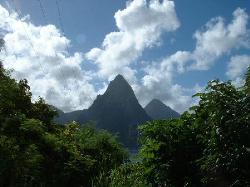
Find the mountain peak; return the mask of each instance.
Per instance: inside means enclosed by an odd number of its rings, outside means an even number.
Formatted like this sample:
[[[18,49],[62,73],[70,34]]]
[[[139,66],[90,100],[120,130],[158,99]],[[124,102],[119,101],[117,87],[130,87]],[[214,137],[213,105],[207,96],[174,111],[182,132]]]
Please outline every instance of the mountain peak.
[[[117,86],[114,88],[116,88],[116,90],[118,85],[118,88],[123,87],[127,87],[125,88],[130,89],[131,87],[125,78],[120,74],[118,74],[110,83],[108,87]]]
[[[163,102],[158,99],[152,99],[154,100],[150,101],[148,105],[144,108],[148,115],[153,119],[166,119],[177,118],[181,115],[175,111],[168,106],[166,106]]]
[[[155,99],[155,98],[151,100],[148,105],[155,104],[159,104],[167,106],[163,103],[163,102],[158,99]]]
[[[126,80],[122,75],[118,74],[115,78],[115,79],[111,81],[104,95],[109,95],[109,96],[122,98],[127,97],[135,97],[134,93],[131,86],[129,84]]]
[[[126,81],[127,82],[124,77],[120,74],[116,75],[116,76],[113,81],[115,80],[118,81],[118,80],[121,81]]]
[[[115,79],[111,81],[107,89],[103,95],[98,96],[96,100],[93,103],[88,110],[88,115],[91,120],[96,122],[97,127],[102,129],[106,129],[113,133],[119,133],[119,139],[126,145],[132,146],[136,144],[137,136],[137,125],[141,124],[151,119],[146,113],[139,103],[134,93],[132,87],[128,83],[123,77],[123,76],[119,74],[115,78]]]
[[[138,125],[144,123],[153,119],[163,119],[178,118],[179,114],[163,103],[158,99],[153,99],[145,108],[145,110],[142,108],[137,99],[132,88],[126,80],[122,75],[118,74],[110,83],[107,89],[103,95],[98,95],[91,106],[87,110],[76,111],[69,113],[60,113],[60,118],[56,119],[59,123],[64,124],[70,121],[74,120],[82,124],[89,122],[95,122],[97,128],[101,129],[105,129],[117,135],[118,135],[120,141],[128,147],[133,148],[137,147],[137,136],[138,134],[137,129]]]

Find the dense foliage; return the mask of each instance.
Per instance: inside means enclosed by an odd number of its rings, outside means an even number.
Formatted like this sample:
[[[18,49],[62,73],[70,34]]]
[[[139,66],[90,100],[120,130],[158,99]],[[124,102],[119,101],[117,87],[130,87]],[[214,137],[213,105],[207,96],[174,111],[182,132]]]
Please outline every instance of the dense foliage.
[[[250,68],[246,75],[246,82],[244,86],[240,88],[236,88],[230,81],[226,82],[219,82],[218,80],[210,81],[204,93],[198,93],[195,96],[200,98],[199,104],[183,114],[180,119],[152,121],[140,126],[140,140],[141,146],[139,155],[141,161],[137,164],[126,164],[115,170],[114,181],[121,186],[158,186],[181,187],[185,186],[198,187],[204,186],[219,187],[237,186],[241,187],[250,186],[250,92]]]
[[[146,179],[145,167],[140,163],[126,163],[115,169],[113,171],[110,177],[109,187],[125,187],[129,186],[142,187],[148,186]]]
[[[127,158],[127,153],[111,134],[104,130],[97,131],[89,125],[81,127],[75,122],[70,123],[65,126],[60,126],[53,123],[53,119],[56,114],[52,107],[46,104],[41,98],[33,104],[31,101],[31,94],[26,80],[17,81],[11,78],[1,65],[0,74],[0,186],[90,186],[95,184],[95,179],[100,175],[105,176],[109,176],[112,168],[116,167],[123,163]]]

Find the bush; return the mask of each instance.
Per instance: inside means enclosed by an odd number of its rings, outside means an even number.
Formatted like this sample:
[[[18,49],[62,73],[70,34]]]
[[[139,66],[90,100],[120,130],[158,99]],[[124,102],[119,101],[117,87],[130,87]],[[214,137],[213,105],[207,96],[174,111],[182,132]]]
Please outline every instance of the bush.
[[[149,187],[152,186],[147,183],[145,174],[144,169],[145,169],[143,165],[139,163],[126,163],[117,168],[112,171],[111,178],[110,187],[125,187],[129,186],[138,187]]]

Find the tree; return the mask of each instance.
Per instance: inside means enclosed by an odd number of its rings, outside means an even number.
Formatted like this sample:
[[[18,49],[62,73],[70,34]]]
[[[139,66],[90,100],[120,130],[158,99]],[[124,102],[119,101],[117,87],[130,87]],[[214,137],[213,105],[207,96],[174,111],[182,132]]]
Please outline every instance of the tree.
[[[18,83],[15,79],[11,78],[9,73],[1,66],[0,73],[0,167],[0,186],[91,186],[95,178],[104,174],[105,177],[110,175],[112,169],[122,164],[127,158],[127,151],[117,142],[116,138],[106,131],[98,131],[86,125],[82,127],[78,124],[74,122],[70,123],[65,126],[60,126],[54,123],[53,119],[56,114],[53,108],[49,105],[41,98],[37,101],[33,103],[31,100],[32,96],[27,80],[20,80]]]
[[[196,141],[195,130],[191,127],[192,119],[189,114],[183,114],[181,119],[167,120],[163,120],[151,122],[147,123],[140,127],[140,141],[142,145],[140,152],[143,164],[146,169],[147,176],[148,182],[153,184],[155,186],[200,186],[199,180],[198,169],[196,164],[194,161],[198,158],[201,153],[200,147]]]
[[[229,82],[221,82],[218,80],[210,81],[205,92],[194,95],[200,98],[199,104],[190,108],[191,109],[183,114],[180,119],[165,121],[154,121],[140,126],[140,141],[142,146],[140,152],[142,163],[145,168],[146,176],[147,181],[155,186],[223,186],[250,186],[250,102],[249,87],[250,68],[246,75],[246,84],[241,88],[237,88]]]
[[[246,78],[245,85],[244,86],[246,90],[247,94],[250,94],[250,68],[249,66],[246,74],[246,76],[245,74]]]
[[[200,97],[199,106],[193,107],[193,111],[195,114],[195,119],[194,123],[201,133],[197,135],[197,140],[201,142],[204,146],[203,155],[199,160],[201,167],[201,169],[204,173],[203,183],[211,185],[218,184],[227,186],[231,185],[246,186],[250,184],[250,154],[248,150],[250,146],[250,123],[249,119],[250,115],[250,103],[249,97],[243,89],[237,89],[229,82],[222,83],[217,80],[213,81],[210,81],[205,93],[200,93],[196,95]]]
[[[122,187],[126,187],[130,186],[137,187],[150,187],[151,185],[147,183],[146,178],[145,169],[142,163],[135,163],[129,162],[127,163],[122,165],[113,170],[110,177],[111,179],[109,183],[109,186],[112,187],[118,187],[116,186]]]

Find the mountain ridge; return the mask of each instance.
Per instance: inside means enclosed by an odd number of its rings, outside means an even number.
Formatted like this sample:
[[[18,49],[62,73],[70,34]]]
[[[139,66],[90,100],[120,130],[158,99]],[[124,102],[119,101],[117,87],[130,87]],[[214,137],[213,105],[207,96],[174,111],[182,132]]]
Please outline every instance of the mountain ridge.
[[[153,119],[155,120],[164,119],[170,119],[179,118],[180,116],[180,114],[179,113],[175,111],[171,108],[163,103],[163,102],[158,99],[152,99],[144,108],[144,109],[149,116]]]
[[[137,141],[137,129],[138,125],[151,120],[151,119],[139,103],[136,97],[132,88],[124,78],[123,76],[119,74],[109,84],[108,88],[103,95],[98,95],[91,106],[87,109],[63,114],[56,119],[56,122],[64,123],[69,122],[73,120],[79,122],[80,124],[84,124],[90,121],[95,122],[97,128],[101,129],[105,129],[109,131],[114,134],[118,134],[118,139],[124,144],[129,147],[135,146]]]
[[[145,123],[145,122],[157,119],[166,119],[177,118],[181,115],[157,99],[154,99],[144,108],[141,106],[136,97],[132,88],[126,80],[122,75],[118,74],[109,84],[106,90],[103,95],[98,95],[92,104],[88,109],[79,110],[65,113],[58,109],[59,116],[54,121],[60,124],[65,124],[70,122],[75,121],[82,125],[93,121],[98,129],[104,129],[109,131],[114,134],[118,135],[118,138],[124,145],[133,149],[133,148],[137,147],[137,136],[138,132],[137,129],[138,125]]]

